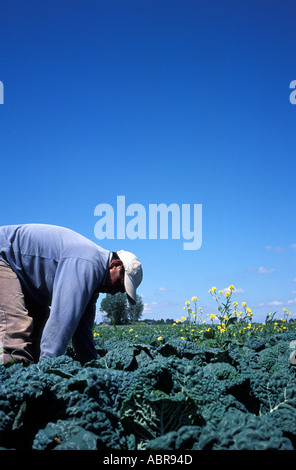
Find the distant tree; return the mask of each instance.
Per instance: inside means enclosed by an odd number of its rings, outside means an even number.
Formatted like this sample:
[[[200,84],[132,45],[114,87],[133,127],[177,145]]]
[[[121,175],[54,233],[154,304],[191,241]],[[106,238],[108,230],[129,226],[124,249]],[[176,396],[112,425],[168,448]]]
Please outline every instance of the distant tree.
[[[125,293],[118,293],[114,295],[106,294],[106,297],[101,301],[100,308],[100,312],[105,312],[107,317],[110,319],[112,324],[117,325],[122,325],[138,321],[142,314],[144,307],[143,302],[141,297],[137,295],[137,300],[135,306],[130,306],[128,302],[127,297]]]
[[[126,295],[122,293],[118,293],[113,296],[110,294],[106,294],[106,297],[101,301],[100,308],[100,312],[105,312],[107,317],[110,319],[112,324],[119,325],[128,324],[127,303]]]
[[[133,323],[137,322],[140,318],[142,315],[144,308],[144,306],[142,298],[138,295],[137,294],[136,300],[136,304],[134,305],[128,305],[128,317],[130,322]]]

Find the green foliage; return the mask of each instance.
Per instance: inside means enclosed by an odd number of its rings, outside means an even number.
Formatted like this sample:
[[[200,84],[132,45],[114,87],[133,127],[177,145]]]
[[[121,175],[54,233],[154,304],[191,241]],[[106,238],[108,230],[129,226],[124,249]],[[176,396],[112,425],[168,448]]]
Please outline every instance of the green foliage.
[[[100,310],[101,312],[105,312],[107,316],[111,321],[112,325],[120,325],[128,323],[127,306],[127,299],[125,294],[121,293],[117,293],[116,295],[112,296],[111,294],[107,294],[105,298],[101,301]]]
[[[147,450],[161,450],[164,448],[172,450],[182,450],[186,449],[195,450],[293,450],[293,446],[288,438],[283,436],[281,431],[277,428],[274,428],[274,423],[269,417],[265,416],[258,418],[254,415],[243,413],[242,411],[232,408],[224,414],[221,420],[215,428],[208,424],[204,427],[196,426],[186,426],[182,427],[177,431],[172,431],[163,436],[150,441],[146,447]]]
[[[163,435],[172,430],[179,429],[182,425],[189,424],[193,424],[199,419],[194,400],[190,397],[182,393],[178,393],[173,395],[169,395],[159,391],[155,391],[151,393],[145,391],[130,394],[129,398],[125,401],[121,409],[120,414],[121,421],[127,432],[134,434],[137,440],[145,447],[146,443],[150,440]]]
[[[251,414],[248,414],[236,409],[231,409],[225,413],[215,429],[209,425],[204,428],[200,437],[199,442],[193,445],[193,449],[224,450],[293,450],[293,446],[290,440],[286,437],[284,437],[280,429],[274,426],[274,421],[267,416],[257,417]]]
[[[50,450],[54,448],[57,450],[63,449],[64,450],[96,450],[97,448],[98,436],[82,428],[82,427],[68,421],[59,420],[55,423],[50,422],[44,429],[39,430],[35,437],[32,448],[35,450]],[[66,445],[62,443],[66,441]]]
[[[137,322],[141,318],[144,308],[144,306],[142,298],[138,295],[136,297],[136,304],[134,305],[129,305],[128,303],[128,318],[131,323],[133,323]]]
[[[120,327],[121,336],[114,337],[115,327],[102,327],[94,338],[99,357],[83,366],[76,359],[73,353],[54,359],[47,359],[26,367],[16,364],[9,367],[0,366],[0,448],[5,449],[28,450],[79,450],[133,450],[137,449],[158,450],[296,450],[296,368],[290,359],[291,345],[296,338],[295,333],[265,335],[260,338],[250,338],[242,347],[232,342],[222,348],[201,342],[184,341],[174,334],[169,337],[170,324],[160,338],[158,327]]]
[[[242,302],[241,308],[236,301],[232,301],[232,295],[236,290],[234,286],[230,285],[223,294],[222,290],[218,291],[215,286],[210,289],[209,292],[217,305],[218,314],[211,313],[208,320],[202,320],[203,312],[201,307],[197,308],[197,297],[192,297],[194,308],[190,308],[190,301],[186,301],[184,308],[187,312],[187,319],[184,315],[174,323],[176,332],[183,340],[190,341],[200,341],[226,349],[230,343],[235,342],[238,346],[242,346],[250,339],[291,331],[296,331],[296,321],[291,319],[291,312],[284,308],[280,319],[276,320],[275,316],[277,312],[271,312],[267,315],[264,323],[255,323],[253,320],[253,311],[247,306],[246,302]]]
[[[139,320],[142,314],[144,307],[143,302],[141,297],[137,295],[137,300],[134,306],[129,305],[126,294],[124,293],[118,293],[114,295],[108,294],[107,293],[105,298],[101,302],[100,307],[100,311],[105,313],[110,320],[112,325],[123,325],[127,324],[131,322],[135,322]]]

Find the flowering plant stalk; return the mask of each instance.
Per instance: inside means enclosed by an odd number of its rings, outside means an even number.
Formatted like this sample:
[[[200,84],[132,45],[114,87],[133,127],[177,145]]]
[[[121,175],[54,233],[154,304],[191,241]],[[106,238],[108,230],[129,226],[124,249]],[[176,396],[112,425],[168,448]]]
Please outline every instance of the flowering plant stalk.
[[[231,284],[224,294],[225,302],[221,302],[222,289],[217,292],[217,287],[212,287],[209,291],[216,302],[217,301],[219,314],[215,315],[211,314],[210,319],[218,318],[220,322],[216,327],[215,342],[221,347],[225,347],[229,342],[234,340],[237,343],[243,343],[250,334],[252,329],[252,318],[253,314],[251,310],[244,301],[242,304],[244,311],[237,311],[238,302],[233,301],[231,306],[231,300],[232,294],[235,290],[234,286]],[[232,310],[232,304],[234,309]]]
[[[283,309],[283,315],[280,321],[275,321],[274,319],[276,312],[269,314],[264,323],[260,324],[253,323],[253,311],[247,306],[246,302],[242,302],[240,311],[236,301],[232,301],[232,295],[235,290],[235,286],[231,285],[225,290],[217,290],[217,287],[212,287],[209,292],[217,304],[218,310],[217,314],[209,314],[210,324],[202,319],[203,312],[200,306],[197,309],[197,297],[192,297],[191,301],[195,302],[193,308],[191,308],[190,301],[186,301],[184,308],[187,312],[187,318],[183,316],[172,325],[177,326],[175,332],[182,340],[193,341],[204,341],[213,344],[225,349],[231,341],[238,346],[244,345],[247,339],[252,336],[259,337],[263,334],[278,333],[287,331],[295,328],[295,322],[287,322],[292,312],[288,312],[286,308]],[[215,323],[217,319],[219,323]]]

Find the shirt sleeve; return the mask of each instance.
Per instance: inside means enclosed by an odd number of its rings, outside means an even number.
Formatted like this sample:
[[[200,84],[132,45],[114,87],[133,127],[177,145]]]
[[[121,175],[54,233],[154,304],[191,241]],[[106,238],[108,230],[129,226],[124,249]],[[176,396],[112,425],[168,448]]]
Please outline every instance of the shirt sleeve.
[[[41,340],[40,352],[40,359],[51,357],[57,357],[66,353],[66,349],[76,330],[82,317],[85,312],[94,292],[101,281],[99,271],[92,262],[78,258],[67,258],[60,261],[57,267],[54,281],[50,315],[44,328]],[[88,326],[92,318],[88,312],[86,324],[84,320],[81,326],[84,331],[87,322]],[[89,325],[85,330],[89,329]]]

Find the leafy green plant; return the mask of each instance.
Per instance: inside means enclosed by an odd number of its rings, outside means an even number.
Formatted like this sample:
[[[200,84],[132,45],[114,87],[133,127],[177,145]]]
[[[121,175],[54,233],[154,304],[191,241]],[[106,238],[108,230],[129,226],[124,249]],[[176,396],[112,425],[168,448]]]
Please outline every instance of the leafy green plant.
[[[165,393],[157,390],[152,393],[148,393],[144,390],[144,392],[132,393],[126,401],[124,402],[120,412],[120,419],[126,431],[135,435],[138,443],[137,448],[145,447],[148,441],[157,437],[162,436],[170,431],[179,429],[183,425],[195,424],[198,420],[198,416],[196,412],[196,406],[193,399],[183,393],[179,393],[171,395]]]
[[[287,322],[288,312],[284,311],[279,321],[274,314],[264,325],[252,322],[252,313],[244,302],[240,311],[232,300],[230,289],[229,294],[217,291],[218,313],[210,315],[208,323],[204,323],[202,312],[192,307],[189,318],[183,317],[173,325],[164,324],[152,325],[141,324],[109,326],[95,326],[93,333],[98,358],[82,366],[76,359],[70,345],[65,356],[46,359],[26,367],[16,363],[10,367],[0,366],[0,448],[5,449],[28,450],[134,450],[138,449],[165,450],[197,450],[202,449],[255,450],[296,450],[296,393],[295,363],[291,359],[291,346],[296,340],[295,322]]]

